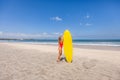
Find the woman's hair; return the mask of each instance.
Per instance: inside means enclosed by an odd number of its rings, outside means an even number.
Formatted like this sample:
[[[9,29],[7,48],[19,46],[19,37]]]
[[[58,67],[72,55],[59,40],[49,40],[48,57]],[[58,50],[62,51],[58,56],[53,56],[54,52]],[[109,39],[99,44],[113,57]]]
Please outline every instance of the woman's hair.
[[[62,36],[59,36],[58,39],[58,43],[62,40],[62,38],[61,40]]]

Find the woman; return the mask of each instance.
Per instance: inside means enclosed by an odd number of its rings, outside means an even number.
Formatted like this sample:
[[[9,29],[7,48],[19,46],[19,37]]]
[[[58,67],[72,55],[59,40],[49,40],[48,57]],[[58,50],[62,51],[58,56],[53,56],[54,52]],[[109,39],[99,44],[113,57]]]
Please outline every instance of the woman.
[[[63,45],[63,36],[59,36],[58,41],[58,50],[59,52],[58,53],[57,62],[59,62],[61,58]]]

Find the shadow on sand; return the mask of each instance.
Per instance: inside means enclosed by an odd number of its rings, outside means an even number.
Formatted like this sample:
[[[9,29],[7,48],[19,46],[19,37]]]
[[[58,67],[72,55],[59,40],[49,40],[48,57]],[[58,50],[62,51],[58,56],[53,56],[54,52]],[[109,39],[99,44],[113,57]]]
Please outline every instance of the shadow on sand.
[[[67,62],[66,57],[61,57],[60,61],[64,61]],[[73,62],[73,61],[72,60],[72,62]]]
[[[66,58],[65,57],[61,57],[60,61],[66,61],[67,62]]]

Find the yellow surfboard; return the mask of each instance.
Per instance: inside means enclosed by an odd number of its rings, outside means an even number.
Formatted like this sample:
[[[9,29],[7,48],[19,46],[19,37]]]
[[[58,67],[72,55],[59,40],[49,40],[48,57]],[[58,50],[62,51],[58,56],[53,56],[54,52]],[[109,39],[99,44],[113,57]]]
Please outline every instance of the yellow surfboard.
[[[63,36],[63,41],[64,39],[63,43],[64,49],[64,54],[68,63],[71,63],[72,61],[73,49],[72,42],[72,38],[71,34],[69,30],[65,30]]]

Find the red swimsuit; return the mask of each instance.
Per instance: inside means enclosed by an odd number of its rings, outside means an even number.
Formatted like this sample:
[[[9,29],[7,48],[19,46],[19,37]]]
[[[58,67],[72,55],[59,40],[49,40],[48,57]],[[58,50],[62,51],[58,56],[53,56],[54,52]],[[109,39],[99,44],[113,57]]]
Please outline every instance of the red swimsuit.
[[[59,45],[61,49],[63,46],[63,42],[60,42]]]

